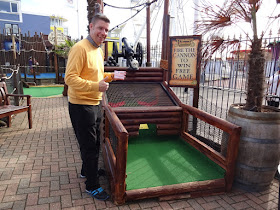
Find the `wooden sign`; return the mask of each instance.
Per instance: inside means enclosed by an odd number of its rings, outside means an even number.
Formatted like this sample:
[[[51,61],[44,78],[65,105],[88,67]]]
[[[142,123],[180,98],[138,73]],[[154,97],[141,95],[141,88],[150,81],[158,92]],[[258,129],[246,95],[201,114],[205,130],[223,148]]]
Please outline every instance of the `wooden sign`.
[[[169,86],[178,86],[185,87],[185,86],[192,87],[197,87],[199,80],[200,65],[198,65],[198,61],[200,56],[201,36],[179,36],[181,37],[175,36],[177,37],[170,37],[170,43],[169,66],[170,71],[169,78]]]
[[[67,39],[67,36],[65,35],[60,31],[55,28],[53,32],[52,30],[48,36],[48,41],[53,45],[57,46],[63,44],[67,43],[66,42],[65,40]]]

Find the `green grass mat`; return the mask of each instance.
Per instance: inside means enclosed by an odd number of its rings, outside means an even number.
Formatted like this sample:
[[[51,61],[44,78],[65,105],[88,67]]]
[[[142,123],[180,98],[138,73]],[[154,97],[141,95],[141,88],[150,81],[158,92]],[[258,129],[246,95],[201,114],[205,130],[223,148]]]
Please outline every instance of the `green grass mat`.
[[[192,147],[177,136],[157,136],[155,133],[155,125],[148,125],[150,129],[144,130],[139,130],[139,136],[129,138],[127,162],[127,167],[126,171],[127,175],[126,182],[127,186],[127,190],[147,188],[161,186],[184,183],[217,179],[225,177],[224,176],[225,171],[219,166],[204,155]]]
[[[49,97],[54,96],[61,95],[63,90],[63,86],[31,86],[28,88],[23,88],[24,95],[25,94],[32,95],[32,97]]]

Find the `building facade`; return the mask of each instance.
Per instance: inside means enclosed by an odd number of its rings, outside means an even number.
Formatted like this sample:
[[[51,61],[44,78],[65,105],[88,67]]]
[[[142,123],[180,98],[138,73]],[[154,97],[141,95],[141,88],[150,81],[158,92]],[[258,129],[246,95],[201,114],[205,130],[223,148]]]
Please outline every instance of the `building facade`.
[[[39,14],[33,13],[26,13],[21,10],[21,0],[0,0],[0,27],[1,33],[8,35],[13,34],[18,35],[19,33],[26,34],[30,34],[32,37],[37,31],[37,35],[41,33],[48,35],[55,27],[60,31],[66,35],[68,35],[68,28],[63,27],[63,23],[67,21],[65,18],[59,17],[53,15],[51,16]]]

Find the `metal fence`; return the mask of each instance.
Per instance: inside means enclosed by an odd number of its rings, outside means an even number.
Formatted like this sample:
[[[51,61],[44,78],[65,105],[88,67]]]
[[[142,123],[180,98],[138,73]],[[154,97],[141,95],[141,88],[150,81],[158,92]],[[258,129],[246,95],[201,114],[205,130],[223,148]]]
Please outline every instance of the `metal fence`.
[[[201,65],[201,71],[198,106],[199,109],[223,119],[227,118],[228,109],[232,103],[246,103],[246,94],[248,70],[248,64],[247,60],[250,49],[246,48],[238,51],[231,51],[227,49],[220,53],[220,56],[213,57]],[[268,87],[268,81],[270,77],[274,77],[275,74],[279,65],[279,61],[275,54],[275,53],[280,54],[272,50],[270,43],[276,43],[280,38],[269,39],[264,39],[263,43],[266,61],[264,70],[265,78],[265,91],[263,99],[263,105],[267,105],[266,96],[270,95],[267,93]],[[221,145],[221,141],[224,134],[218,129],[208,125],[203,122],[198,121],[196,130],[196,134],[202,138],[207,139],[213,148],[216,149],[217,145]],[[182,102],[188,104],[192,104],[192,90],[180,87],[175,87],[173,89]]]
[[[249,40],[239,40],[243,44],[241,49],[225,48],[212,56],[211,58],[201,64],[200,85],[199,93],[198,108],[219,118],[226,119],[228,110],[231,104],[236,103],[245,103],[246,97],[246,91],[248,67],[248,54],[250,53]],[[25,38],[23,37],[19,38],[24,45],[17,53],[17,61],[13,57],[13,50],[0,49],[1,59],[1,73],[8,73],[9,69],[5,69],[8,63],[15,66],[7,68],[13,69],[19,61],[19,72],[26,72],[28,67],[27,61],[29,56],[38,57],[40,64],[37,68],[39,72],[54,72],[53,64],[55,60],[51,59],[51,55],[46,47],[45,38],[37,36],[32,39],[29,37]],[[263,39],[263,45],[266,59],[264,72],[266,85],[269,79],[276,71],[279,64],[278,58],[279,54],[273,47],[275,43],[279,43],[279,37]],[[221,144],[222,133],[208,125],[207,126],[202,122],[198,122],[196,130],[198,135],[204,138],[209,139],[215,144]],[[193,96],[193,92],[191,88],[173,87],[173,90],[183,103],[188,104],[192,104]],[[151,55],[150,53],[152,67],[159,67],[161,58],[161,46],[151,46]],[[65,72],[65,61],[58,62],[61,73]],[[146,50],[144,47],[143,52],[143,67],[146,63]],[[264,96],[263,103],[265,106],[267,103]],[[0,36],[0,41],[4,40],[4,36]],[[14,82],[10,80],[11,85]]]

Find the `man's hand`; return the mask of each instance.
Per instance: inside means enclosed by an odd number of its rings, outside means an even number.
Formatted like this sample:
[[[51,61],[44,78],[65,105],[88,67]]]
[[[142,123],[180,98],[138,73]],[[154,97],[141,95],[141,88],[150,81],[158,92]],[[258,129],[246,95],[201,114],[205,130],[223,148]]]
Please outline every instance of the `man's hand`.
[[[115,70],[114,73],[114,80],[124,80],[126,77],[126,71],[119,71]]]
[[[104,78],[104,79],[99,82],[99,91],[101,92],[105,92],[109,87],[109,83],[108,83],[105,81],[109,78],[107,77]]]

